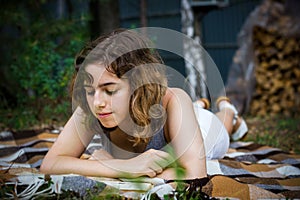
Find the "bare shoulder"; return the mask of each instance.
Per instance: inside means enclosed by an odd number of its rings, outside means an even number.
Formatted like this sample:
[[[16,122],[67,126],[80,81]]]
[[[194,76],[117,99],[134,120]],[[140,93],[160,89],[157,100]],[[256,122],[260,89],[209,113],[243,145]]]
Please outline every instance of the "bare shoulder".
[[[168,108],[168,105],[173,104],[180,104],[182,102],[191,102],[191,98],[190,97],[183,89],[179,88],[168,88],[165,95],[162,100],[164,107]]]

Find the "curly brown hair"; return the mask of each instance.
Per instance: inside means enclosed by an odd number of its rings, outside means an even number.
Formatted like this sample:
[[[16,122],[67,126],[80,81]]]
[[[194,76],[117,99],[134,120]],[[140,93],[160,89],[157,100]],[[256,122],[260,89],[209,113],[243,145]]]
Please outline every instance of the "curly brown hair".
[[[131,90],[131,94],[129,106],[129,111],[132,119],[135,124],[135,132],[132,138],[135,146],[141,142],[148,142],[152,134],[156,132],[162,127],[162,123],[165,119],[165,115],[163,114],[161,109],[152,109],[157,107],[157,105],[161,105],[162,98],[165,94],[167,86],[167,80],[162,60],[157,51],[153,48],[153,44],[145,36],[134,31],[123,29],[118,29],[108,34],[101,36],[84,47],[76,57],[75,62],[76,75],[72,82],[73,101],[77,102],[78,104],[89,117],[87,123],[89,127],[92,131],[95,124],[100,122],[92,115],[87,102],[83,86],[83,81],[93,83],[93,78],[83,70],[89,63],[100,63],[106,65],[106,70],[114,74],[119,78],[128,78]],[[78,76],[79,71],[82,75]]]

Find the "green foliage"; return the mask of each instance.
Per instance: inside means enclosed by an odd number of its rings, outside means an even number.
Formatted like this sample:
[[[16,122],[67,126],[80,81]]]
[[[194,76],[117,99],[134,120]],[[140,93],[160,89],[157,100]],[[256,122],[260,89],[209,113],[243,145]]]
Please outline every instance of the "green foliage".
[[[4,27],[9,29],[8,34],[1,34],[1,39],[9,41],[7,50],[3,51],[4,61],[2,68],[5,73],[6,87],[13,90],[12,94],[17,105],[11,105],[8,100],[1,106],[1,110],[6,109],[6,113],[2,114],[4,126],[9,125],[16,129],[24,129],[36,124],[46,123],[50,120],[65,120],[65,117],[69,115],[71,110],[70,105],[71,100],[68,88],[71,79],[74,72],[73,64],[75,55],[82,47],[88,36],[88,19],[87,14],[82,14],[78,17],[70,15],[68,19],[64,18],[55,18],[49,14],[47,15],[42,8],[49,8],[49,1],[42,0],[38,1],[27,1],[17,3],[13,1],[9,3],[7,2],[1,10],[3,18],[0,21],[0,27]],[[7,117],[7,112],[14,117]]]

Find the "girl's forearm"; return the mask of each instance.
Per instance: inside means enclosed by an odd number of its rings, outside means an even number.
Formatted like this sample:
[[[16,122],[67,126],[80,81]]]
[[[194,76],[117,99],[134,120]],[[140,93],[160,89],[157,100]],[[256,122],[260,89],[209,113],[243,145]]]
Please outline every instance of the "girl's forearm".
[[[41,172],[47,174],[77,174],[87,176],[100,176],[104,177],[117,178],[120,174],[120,173],[117,169],[119,168],[112,166],[117,163],[117,161],[111,162],[108,161],[110,160],[86,160],[73,157],[63,156],[59,156],[57,157],[52,159],[53,161],[51,162],[51,158],[47,158],[49,162],[44,162],[40,169]]]

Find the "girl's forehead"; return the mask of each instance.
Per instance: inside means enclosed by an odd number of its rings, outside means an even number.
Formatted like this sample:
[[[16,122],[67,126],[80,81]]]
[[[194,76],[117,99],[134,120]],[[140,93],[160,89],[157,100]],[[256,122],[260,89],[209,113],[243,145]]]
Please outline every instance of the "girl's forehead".
[[[86,66],[85,70],[89,75],[93,77],[93,82],[92,84],[96,86],[96,85],[103,84],[110,82],[113,82],[118,83],[123,81],[121,79],[117,77],[117,75],[108,71],[107,72],[106,66],[99,64],[90,64]]]

